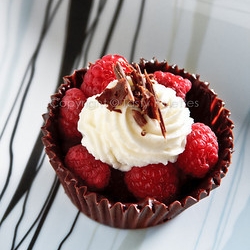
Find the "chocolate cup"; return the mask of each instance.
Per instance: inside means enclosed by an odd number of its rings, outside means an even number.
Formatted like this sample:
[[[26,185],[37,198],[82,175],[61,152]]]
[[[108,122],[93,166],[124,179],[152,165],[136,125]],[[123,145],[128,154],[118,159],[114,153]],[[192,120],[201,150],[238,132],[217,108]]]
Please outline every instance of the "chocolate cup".
[[[198,75],[194,75],[189,73],[175,65],[170,65],[166,62],[158,62],[155,58],[150,61],[141,59],[139,65],[142,71],[146,70],[148,74],[158,70],[179,75],[190,80],[192,84],[192,89],[186,94],[186,104],[195,122],[202,122],[209,126],[215,133],[218,139],[219,147],[219,159],[217,163],[209,173],[203,179],[192,179],[186,182],[186,183],[177,199],[169,204],[162,203],[151,197],[147,197],[142,201],[138,202],[134,201],[130,202],[121,198],[121,201],[112,198],[112,192],[109,196],[101,192],[94,192],[89,189],[80,178],[70,171],[64,164],[64,156],[57,127],[58,113],[60,102],[65,93],[69,88],[80,87],[87,69],[76,70],[72,75],[64,77],[64,83],[59,87],[58,92],[51,97],[51,102],[48,106],[48,113],[43,115],[44,121],[44,125],[42,129],[44,135],[42,139],[45,146],[45,150],[58,177],[68,196],[78,209],[86,215],[96,221],[112,227],[130,229],[151,227],[167,221],[171,219],[192,205],[198,202],[203,198],[208,196],[212,190],[220,185],[222,179],[226,174],[231,161],[231,157],[233,150],[233,122],[229,119],[230,113],[224,106],[224,102],[218,98],[216,93],[209,88],[209,84],[200,80]]]

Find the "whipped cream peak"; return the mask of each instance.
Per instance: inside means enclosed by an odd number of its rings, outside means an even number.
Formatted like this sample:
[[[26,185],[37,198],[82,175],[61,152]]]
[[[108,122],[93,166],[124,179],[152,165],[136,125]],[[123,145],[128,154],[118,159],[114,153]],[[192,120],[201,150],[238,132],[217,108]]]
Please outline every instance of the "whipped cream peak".
[[[82,143],[87,149],[96,159],[106,163],[113,167],[122,171],[129,171],[133,166],[142,167],[149,164],[175,162],[179,154],[183,152],[185,148],[187,135],[191,132],[191,128],[193,121],[183,99],[177,96],[175,91],[160,84],[153,79],[153,75],[147,74],[147,72],[141,73],[140,70],[133,69],[130,75],[126,75],[120,70],[119,65],[115,65],[115,72],[118,80],[112,81],[101,94],[95,95],[88,98],[79,116],[78,129],[83,134]]]

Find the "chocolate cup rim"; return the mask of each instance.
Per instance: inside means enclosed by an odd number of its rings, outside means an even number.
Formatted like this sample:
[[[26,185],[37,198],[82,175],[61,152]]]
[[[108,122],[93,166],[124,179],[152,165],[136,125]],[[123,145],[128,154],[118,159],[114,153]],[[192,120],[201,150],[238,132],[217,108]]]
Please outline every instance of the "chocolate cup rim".
[[[213,127],[220,127],[220,117],[226,126],[221,133],[225,133],[225,138],[227,145],[223,149],[217,165],[221,164],[206,177],[199,187],[188,195],[179,200],[174,201],[168,205],[158,201],[150,196],[139,202],[131,203],[115,202],[95,192],[89,190],[89,188],[83,184],[80,179],[65,166],[63,160],[63,155],[57,141],[55,134],[54,120],[58,112],[59,103],[67,90],[74,87],[80,87],[79,83],[82,81],[87,68],[76,70],[70,75],[63,78],[64,83],[60,85],[57,92],[51,96],[51,101],[48,106],[48,112],[43,114],[44,124],[42,128],[43,135],[42,140],[51,164],[71,201],[76,205],[79,210],[94,220],[112,227],[123,228],[144,228],[154,226],[165,222],[174,217],[192,205],[198,202],[209,195],[211,190],[219,186],[222,178],[226,175],[229,166],[231,162],[231,157],[233,150],[233,122],[229,119],[230,113],[225,107],[224,103],[213,90],[209,89],[209,84],[200,80],[200,76],[188,73],[183,69],[179,69],[177,65],[169,65],[166,61],[160,62],[154,58],[149,61],[142,58],[139,64],[142,71],[146,69],[148,73],[158,70],[170,72],[179,75],[190,80],[192,84],[192,87],[200,85],[209,96],[212,96],[211,103],[212,107],[211,112],[215,109],[219,109],[213,118]]]

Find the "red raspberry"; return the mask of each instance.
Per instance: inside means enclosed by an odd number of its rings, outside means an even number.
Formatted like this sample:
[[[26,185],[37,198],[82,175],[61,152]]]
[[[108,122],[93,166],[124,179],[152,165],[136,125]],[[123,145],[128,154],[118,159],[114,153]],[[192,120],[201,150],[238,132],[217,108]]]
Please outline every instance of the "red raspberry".
[[[176,194],[178,190],[179,183],[178,170],[171,162],[166,165],[160,164],[150,164],[144,167],[134,167],[129,171],[125,173],[125,182],[127,185],[129,191],[138,199],[142,199],[148,196],[153,197],[159,201],[169,202],[173,199]]]
[[[63,141],[69,141],[69,145],[74,145],[80,143],[80,141],[82,137],[81,133],[79,132],[77,128],[77,124],[79,119],[79,114],[83,107],[86,100],[85,96],[81,90],[76,88],[72,88],[72,89],[67,90],[65,94],[60,103],[59,116],[58,120],[59,124],[59,130],[61,134]]]
[[[128,61],[123,57],[119,55],[109,55],[111,54],[103,56],[100,60],[99,58],[94,64],[90,64],[90,66],[84,77],[83,84],[82,82],[81,88],[87,97],[89,97],[93,95],[101,93],[111,81],[115,80],[116,78],[113,67],[117,63],[115,62],[119,62],[122,67],[123,68],[125,73],[127,73],[131,72]]]
[[[190,175],[194,177],[200,178],[204,177],[209,170],[215,165],[218,159],[218,145],[217,138],[213,131],[206,125],[202,123],[194,123],[192,126],[192,131],[187,137],[187,141],[185,149],[183,153],[179,155],[176,164],[179,168],[183,170],[184,173]]]
[[[156,81],[160,84],[165,85],[163,86],[171,88],[176,91],[176,95],[182,98],[183,99],[185,99],[186,93],[190,90],[192,85],[190,81],[178,75],[175,75],[169,72],[156,71],[155,73],[154,71],[154,77]]]
[[[102,189],[108,185],[110,177],[110,168],[107,164],[95,159],[94,156],[89,153],[85,147],[80,144],[77,145],[72,147],[71,147],[67,153],[65,157],[65,163],[67,167],[71,169],[74,173],[81,177],[85,182],[87,186],[93,189]]]

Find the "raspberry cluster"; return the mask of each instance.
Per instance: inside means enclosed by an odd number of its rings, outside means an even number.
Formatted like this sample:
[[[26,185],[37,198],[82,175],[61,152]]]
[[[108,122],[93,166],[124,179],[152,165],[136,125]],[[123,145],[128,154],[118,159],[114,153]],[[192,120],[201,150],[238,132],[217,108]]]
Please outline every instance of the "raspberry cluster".
[[[125,58],[119,55],[106,55],[91,65],[85,75],[80,89],[74,88],[67,90],[65,95],[62,100],[58,120],[60,136],[63,138],[64,148],[66,152],[65,161],[66,166],[82,179],[89,188],[93,190],[104,190],[111,182],[112,171],[117,171],[107,164],[95,159],[86,149],[81,143],[82,136],[77,129],[77,124],[81,110],[87,98],[93,95],[101,93],[110,82],[117,79],[113,69],[115,65],[118,61],[126,75],[129,74],[132,67]],[[217,162],[218,158],[218,144],[216,136],[213,131],[209,127],[202,123],[193,123],[191,132],[187,137],[185,151],[178,156],[176,163],[160,164],[152,164],[142,167],[135,166],[129,171],[122,174],[123,179],[122,181],[126,188],[130,192],[138,199],[143,199],[148,196],[153,197],[160,201],[169,202],[175,198],[179,191],[182,184],[183,176],[188,176],[194,178],[202,178],[212,169]],[[185,100],[186,93],[191,89],[191,82],[188,80],[168,72],[155,71],[153,77],[157,82],[175,90],[177,95]]]

